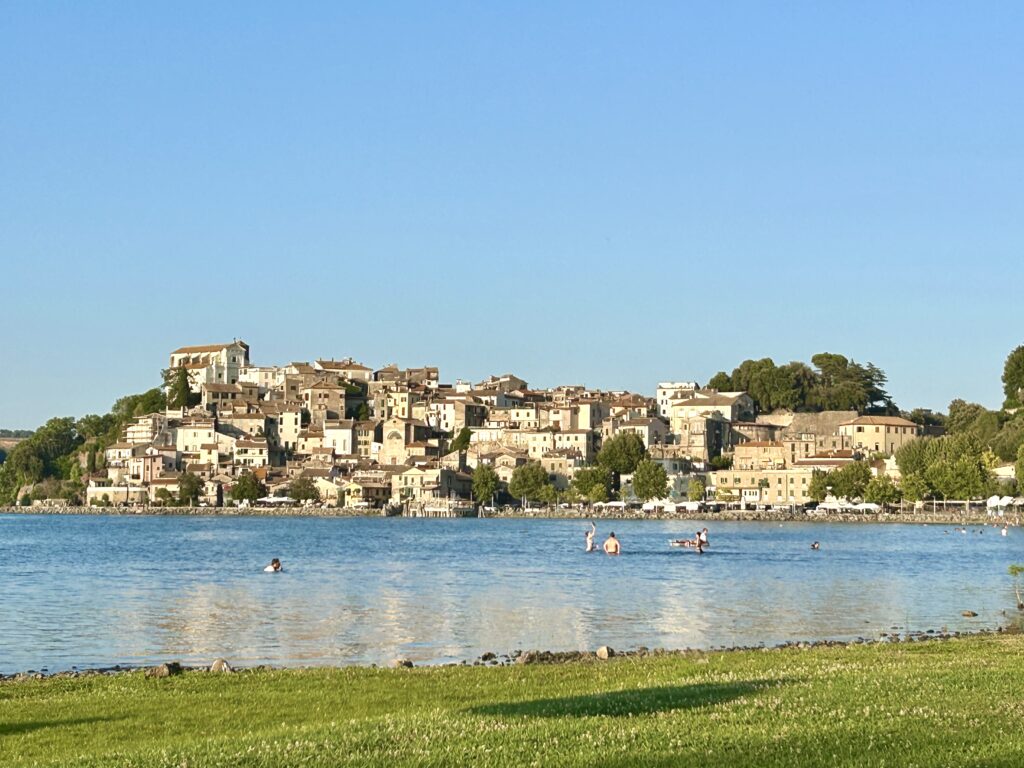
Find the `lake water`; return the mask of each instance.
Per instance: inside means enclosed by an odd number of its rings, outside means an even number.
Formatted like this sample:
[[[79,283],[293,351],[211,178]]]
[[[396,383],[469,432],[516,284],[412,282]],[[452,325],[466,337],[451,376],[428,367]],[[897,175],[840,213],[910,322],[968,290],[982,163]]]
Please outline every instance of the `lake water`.
[[[1017,610],[1007,565],[1024,561],[1024,531],[971,528],[967,536],[944,526],[599,521],[598,543],[613,529],[624,547],[621,558],[583,553],[585,523],[575,520],[89,516],[0,516],[0,672],[144,663],[174,659],[197,665],[222,656],[237,664],[312,665],[387,662],[397,657],[433,663],[474,658],[485,651],[506,652],[514,649],[583,650],[606,644],[621,650],[641,645],[670,648],[773,644],[794,640],[872,638],[893,628],[962,630],[1005,625]],[[691,533],[706,523],[713,546],[703,555],[667,547],[668,538]],[[276,555],[286,571],[268,575],[261,570]],[[963,610],[977,611],[977,619],[962,618]]]

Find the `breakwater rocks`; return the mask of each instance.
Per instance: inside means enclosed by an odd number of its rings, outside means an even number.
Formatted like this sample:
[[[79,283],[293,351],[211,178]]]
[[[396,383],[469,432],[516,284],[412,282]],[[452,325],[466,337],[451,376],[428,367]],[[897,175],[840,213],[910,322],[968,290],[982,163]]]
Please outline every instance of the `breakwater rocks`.
[[[599,520],[688,520],[778,522],[873,523],[930,524],[983,526],[1006,522],[1016,526],[1016,518],[1011,519],[992,517],[983,511],[946,510],[917,510],[865,512],[844,512],[808,510],[746,510],[736,509],[668,512],[621,509],[609,510],[569,507],[486,511],[480,517]]]
[[[502,508],[495,510],[480,510],[479,517],[500,518],[639,520],[697,520],[720,521],[794,522],[930,524],[976,526],[1001,524],[1019,525],[1018,517],[1001,518],[988,515],[983,509],[973,508],[968,511],[962,508],[905,510],[894,509],[875,512],[847,512],[789,509],[751,510],[733,509],[671,512],[577,507],[550,507],[534,509]],[[202,516],[315,517],[380,517],[382,511],[357,508],[309,506],[268,507],[191,507],[134,506],[128,507],[41,506],[0,506],[0,514]]]
[[[274,507],[178,507],[144,506],[114,507],[58,506],[8,506],[0,508],[0,514],[94,515],[98,516],[111,515],[186,516],[247,516],[270,517],[380,517],[380,511],[368,512],[364,509],[341,507],[300,506]]]
[[[764,645],[673,649],[640,647],[622,651],[604,645],[593,651],[514,650],[507,653],[485,652],[474,660],[417,666],[413,661],[406,658],[397,658],[386,666],[397,669],[485,666],[580,664],[601,664],[613,659],[637,659],[667,657],[687,658],[699,663],[707,663],[709,656],[716,653],[802,651],[817,648],[849,648],[874,645],[948,641],[956,639],[1003,634],[1019,634],[1023,631],[1018,623],[1003,627],[965,631],[928,630],[922,631],[883,631],[876,637],[859,637],[853,640],[816,640],[792,641],[772,646]],[[218,659],[208,666],[185,666],[175,660],[147,667],[116,665],[109,667],[65,670],[51,673],[45,668],[0,676],[0,684],[36,680],[88,677],[140,673],[149,678],[166,678],[188,673],[229,674],[269,670],[282,668],[265,665],[246,668],[233,667],[226,659]],[[380,665],[372,664],[368,668],[376,669]]]

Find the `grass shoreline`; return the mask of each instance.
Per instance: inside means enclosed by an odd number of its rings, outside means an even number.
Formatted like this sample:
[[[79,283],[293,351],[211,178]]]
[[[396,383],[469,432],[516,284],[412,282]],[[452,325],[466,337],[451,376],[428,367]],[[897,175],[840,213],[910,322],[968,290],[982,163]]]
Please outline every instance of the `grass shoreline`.
[[[989,634],[942,641],[713,652],[649,657],[622,657],[591,663],[380,669],[360,667],[287,670],[253,670],[230,674],[187,673],[166,679],[147,678],[140,672],[109,677],[59,678],[0,684],[0,764],[7,766],[173,767],[222,766],[415,766],[482,765],[648,766],[931,765],[1006,766],[1024,764],[1024,700],[1018,684],[1024,672],[1024,635]]]

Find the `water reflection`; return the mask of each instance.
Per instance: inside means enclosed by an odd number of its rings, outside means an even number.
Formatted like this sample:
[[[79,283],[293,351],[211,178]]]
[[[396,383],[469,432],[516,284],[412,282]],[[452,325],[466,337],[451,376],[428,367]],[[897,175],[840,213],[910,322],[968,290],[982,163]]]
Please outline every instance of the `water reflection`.
[[[936,526],[712,524],[712,548],[704,555],[667,547],[667,541],[697,527],[693,523],[615,522],[625,553],[618,559],[583,552],[580,521],[0,516],[0,553],[5,587],[0,606],[0,671],[146,662],[171,658],[199,664],[221,655],[241,664],[327,664],[384,662],[401,655],[424,663],[469,658],[486,651],[538,648],[565,650],[611,646],[692,647],[769,644],[798,639],[873,637],[892,628],[957,629],[1004,624],[1015,603],[1006,566],[1023,559],[1024,534],[949,536]],[[265,574],[260,570],[274,555],[284,560],[285,573]],[[977,620],[961,617],[965,609],[979,612]],[[822,541],[821,551],[809,550],[813,539]]]

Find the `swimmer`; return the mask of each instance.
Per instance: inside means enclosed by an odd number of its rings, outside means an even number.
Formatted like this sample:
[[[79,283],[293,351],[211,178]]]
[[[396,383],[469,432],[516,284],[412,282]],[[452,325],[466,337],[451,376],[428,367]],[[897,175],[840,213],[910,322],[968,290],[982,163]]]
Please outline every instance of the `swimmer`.
[[[818,541],[814,541],[811,545],[811,549],[814,550],[820,550],[820,544]]]
[[[283,571],[283,567],[280,560],[277,558],[273,558],[270,564],[264,568],[264,572],[279,572]]]
[[[620,555],[620,546],[619,542],[616,538],[614,532],[610,532],[608,539],[604,542],[603,549],[607,555],[612,555],[616,556]]]
[[[594,541],[594,537],[596,533],[596,526],[593,521],[590,522],[591,529],[585,533],[585,551],[589,553],[595,551]]]

